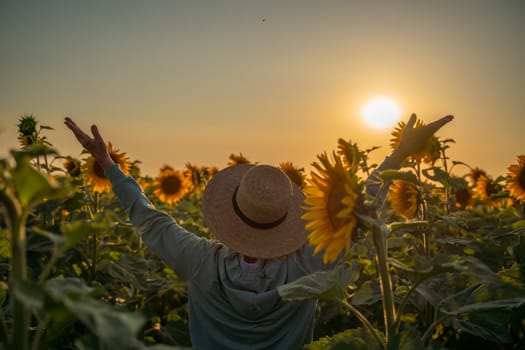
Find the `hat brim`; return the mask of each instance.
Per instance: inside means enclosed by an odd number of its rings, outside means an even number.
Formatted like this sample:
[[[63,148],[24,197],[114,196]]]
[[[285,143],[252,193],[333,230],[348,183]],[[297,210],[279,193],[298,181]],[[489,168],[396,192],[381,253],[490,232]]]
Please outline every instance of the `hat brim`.
[[[233,207],[233,195],[244,174],[255,165],[251,164],[241,164],[225,168],[213,176],[206,188],[203,196],[202,211],[205,220],[212,233],[223,243],[231,249],[245,256],[264,259],[270,259],[285,256],[299,249],[307,242],[307,232],[305,228],[305,222],[301,217],[303,210],[304,195],[300,188],[292,182],[293,190],[292,203],[283,222],[277,226],[269,229],[254,228],[243,221],[236,213]]]

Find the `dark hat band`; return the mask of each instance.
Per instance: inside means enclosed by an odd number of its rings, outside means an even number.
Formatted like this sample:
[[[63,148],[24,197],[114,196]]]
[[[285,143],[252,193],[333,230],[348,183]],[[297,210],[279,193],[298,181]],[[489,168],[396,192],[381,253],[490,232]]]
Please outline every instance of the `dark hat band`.
[[[257,222],[251,219],[243,213],[241,209],[240,209],[236,200],[236,196],[238,188],[238,185],[233,193],[232,200],[233,208],[238,217],[245,223],[250,226],[257,229],[271,229],[276,227],[283,223],[288,213],[287,211],[283,216],[276,220],[272,222],[268,223],[263,223]]]

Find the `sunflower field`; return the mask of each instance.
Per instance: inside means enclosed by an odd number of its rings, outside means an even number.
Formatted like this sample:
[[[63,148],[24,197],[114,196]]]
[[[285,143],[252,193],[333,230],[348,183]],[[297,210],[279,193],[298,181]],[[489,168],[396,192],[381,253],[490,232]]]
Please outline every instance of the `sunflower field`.
[[[448,158],[447,151],[455,141],[434,136],[421,151],[407,158],[400,169],[376,172],[377,164],[369,164],[369,155],[378,148],[363,149],[350,140],[339,138],[333,151],[320,154],[314,162],[310,173],[290,162],[277,164],[306,194],[304,221],[309,232],[308,240],[327,263],[338,262],[333,269],[308,275],[279,288],[280,296],[289,301],[314,298],[319,300],[314,341],[304,349],[525,349],[525,155],[517,155],[516,164],[509,164],[507,173],[494,177],[479,168]],[[57,153],[45,133],[52,127],[43,125],[31,114],[18,119],[19,146],[0,162],[0,349],[191,349],[187,318],[187,291],[185,283],[141,242],[138,233],[121,207],[101,169],[87,153],[78,158]],[[214,166],[196,166],[188,162],[183,170],[164,165],[155,178],[141,174],[140,161],[131,159],[109,142],[107,151],[124,172],[133,176],[156,207],[167,212],[182,226],[196,235],[213,238],[199,212],[204,187],[219,169]],[[395,148],[405,125],[400,122],[392,134],[391,147]],[[240,153],[230,155],[229,165],[251,162]],[[419,119],[416,128],[425,125]]]

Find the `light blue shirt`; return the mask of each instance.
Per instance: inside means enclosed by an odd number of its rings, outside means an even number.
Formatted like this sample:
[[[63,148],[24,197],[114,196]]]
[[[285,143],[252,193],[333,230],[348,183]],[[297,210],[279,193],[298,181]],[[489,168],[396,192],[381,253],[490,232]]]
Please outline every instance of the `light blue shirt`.
[[[192,343],[195,348],[203,350],[236,349],[299,349],[313,340],[315,312],[317,302],[313,300],[290,302],[284,302],[278,294],[277,287],[293,281],[302,276],[327,268],[322,261],[322,254],[312,257],[313,247],[307,244],[303,248],[292,254],[280,259],[266,260],[263,264],[250,268],[242,268],[239,254],[219,242],[199,237],[187,231],[176,223],[169,215],[156,209],[145,196],[140,187],[133,178],[125,175],[116,164],[105,171],[112,184],[114,190],[134,225],[139,228],[143,241],[154,251],[182,278],[188,282],[189,316],[189,326]]]

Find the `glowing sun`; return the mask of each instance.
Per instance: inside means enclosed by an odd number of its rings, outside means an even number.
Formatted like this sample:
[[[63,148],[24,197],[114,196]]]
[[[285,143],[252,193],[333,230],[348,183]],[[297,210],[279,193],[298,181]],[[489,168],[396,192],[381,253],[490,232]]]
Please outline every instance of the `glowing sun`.
[[[401,112],[399,107],[397,103],[393,100],[389,98],[385,97],[377,97],[368,101],[362,109],[362,116],[369,125],[375,128],[380,129],[384,129],[388,128],[392,126],[397,122],[400,117]]]

